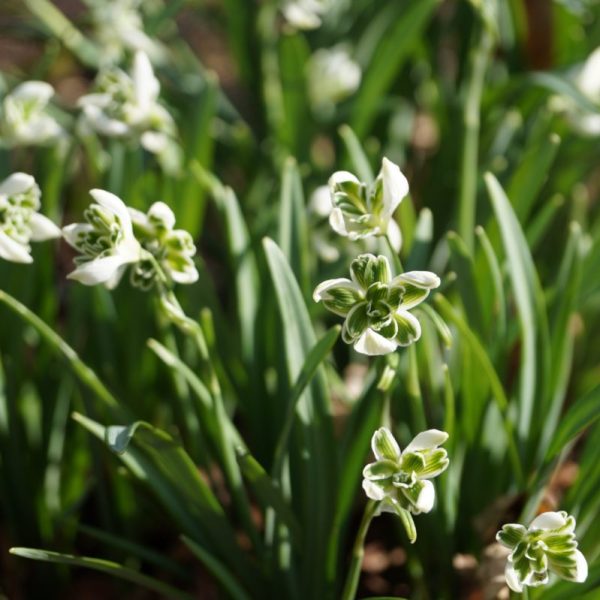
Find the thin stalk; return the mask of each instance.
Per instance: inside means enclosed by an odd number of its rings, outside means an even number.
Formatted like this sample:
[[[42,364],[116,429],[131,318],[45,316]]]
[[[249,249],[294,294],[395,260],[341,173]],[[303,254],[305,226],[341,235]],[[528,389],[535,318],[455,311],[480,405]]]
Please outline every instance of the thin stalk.
[[[390,254],[392,258],[394,271],[394,275],[398,275],[404,272],[403,266],[398,253],[394,249],[390,240],[386,234],[385,239],[389,249]]]
[[[366,504],[362,519],[353,547],[351,562],[341,598],[341,600],[354,600],[356,596],[362,563],[364,556],[364,544],[367,532],[371,522],[375,514],[377,503],[370,499]]]
[[[474,251],[474,234],[476,206],[480,121],[480,109],[482,93],[487,67],[493,44],[493,34],[483,22],[478,25],[480,32],[479,42],[473,45],[469,54],[469,72],[465,90],[462,118],[463,122],[463,134],[460,172],[458,230],[460,236],[464,241],[470,253]]]
[[[27,323],[32,326],[49,345],[58,353],[64,356],[77,376],[110,410],[112,415],[123,416],[123,412],[117,400],[100,380],[93,370],[82,361],[74,349],[70,346],[50,327],[41,319],[24,305],[4,291],[0,290],[0,301]]]
[[[419,381],[417,357],[415,346],[412,345],[407,348],[408,354],[409,367],[408,370],[407,389],[411,410],[415,425],[417,431],[424,431],[427,425],[426,421],[426,417],[423,404],[422,394]]]

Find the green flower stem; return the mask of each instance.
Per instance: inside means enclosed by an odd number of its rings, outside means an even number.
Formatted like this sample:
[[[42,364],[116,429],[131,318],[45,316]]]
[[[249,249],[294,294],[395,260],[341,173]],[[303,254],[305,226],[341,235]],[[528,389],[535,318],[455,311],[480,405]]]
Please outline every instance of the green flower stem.
[[[340,600],[354,600],[358,586],[361,568],[364,555],[364,544],[367,532],[376,510],[378,503],[370,499],[366,505],[361,523],[354,543],[351,561],[342,595]]]
[[[110,411],[112,417],[124,418],[125,414],[117,400],[100,380],[93,370],[83,362],[73,348],[66,343],[59,335],[40,318],[12,296],[0,289],[0,301],[23,320],[34,328],[40,335],[57,353],[61,354],[66,358],[77,377],[98,397]]]
[[[416,431],[424,431],[427,427],[426,417],[424,407],[421,389],[419,380],[417,354],[415,345],[413,344],[407,348],[409,365],[408,368],[407,391]]]
[[[388,236],[386,234],[385,239],[393,262],[394,270],[394,275],[398,275],[404,272],[403,266],[398,253],[394,249],[392,245]]]
[[[474,234],[476,206],[480,121],[480,105],[485,76],[493,44],[493,33],[481,22],[478,26],[480,33],[479,44],[474,44],[470,50],[468,78],[464,92],[463,109],[462,117],[463,121],[463,134],[460,171],[458,229],[459,234],[464,241],[468,249],[472,254],[474,247]]]

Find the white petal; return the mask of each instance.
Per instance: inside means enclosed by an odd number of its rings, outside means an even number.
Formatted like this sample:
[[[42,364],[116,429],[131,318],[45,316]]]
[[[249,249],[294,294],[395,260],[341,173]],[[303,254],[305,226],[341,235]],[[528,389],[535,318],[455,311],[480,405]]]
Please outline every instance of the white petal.
[[[160,201],[153,204],[148,211],[148,216],[158,218],[164,225],[168,230],[171,230],[175,224],[175,216],[173,212],[169,206],[165,203]]]
[[[140,51],[135,53],[132,76],[134,84],[137,103],[142,107],[148,107],[157,99],[160,91],[160,85],[154,74],[149,58],[144,52]]]
[[[199,277],[199,273],[195,267],[191,267],[193,268],[188,268],[183,271],[168,270],[171,277],[176,283],[183,284],[191,284],[197,281]]]
[[[574,575],[572,580],[576,582],[583,582],[587,579],[588,573],[588,566],[585,556],[578,550],[574,550],[574,557],[576,561],[576,565]]]
[[[409,452],[413,452],[421,450],[433,449],[442,444],[447,440],[449,436],[446,432],[434,429],[431,429],[420,433],[413,439],[405,449],[404,453]]]
[[[125,231],[131,231],[131,219],[127,207],[119,197],[107,191],[99,189],[90,189],[90,194],[99,205],[116,215],[120,220],[122,226]]]
[[[301,6],[295,3],[293,4],[289,4],[283,8],[283,13],[286,19],[290,24],[298,29],[309,30],[318,28],[321,24],[321,20],[318,15],[305,9]]]
[[[0,184],[0,193],[9,197],[18,194],[26,192],[35,185],[35,179],[30,175],[20,172],[18,172],[11,175]]]
[[[557,529],[564,526],[567,521],[564,512],[553,512],[549,511],[541,514],[534,519],[530,524],[529,529],[535,529],[550,530]]]
[[[115,275],[127,262],[121,255],[114,255],[90,261],[81,265],[68,275],[68,278],[76,280],[86,285],[94,285],[109,282]]]
[[[150,227],[146,213],[137,209],[131,207],[127,207],[132,222],[141,227],[146,228]]]
[[[408,321],[408,325],[398,323],[398,327],[403,329],[403,331],[409,330],[409,334],[410,336],[406,343],[399,343],[402,347],[407,346],[419,340],[422,332],[420,322],[416,317],[406,310],[397,310],[396,314],[402,321]],[[399,333],[397,337],[399,337]]]
[[[381,487],[367,479],[363,479],[362,486],[368,498],[378,501],[383,499],[385,496],[385,494],[381,488]]]
[[[371,446],[372,451],[377,460],[387,459],[394,460],[399,460],[401,456],[401,450],[395,438],[390,430],[386,427],[382,427],[376,431],[372,437]],[[391,455],[385,456],[380,453],[377,444],[377,436],[385,436],[385,441],[391,451]]]
[[[15,241],[2,231],[0,231],[0,258],[13,262],[22,263],[32,263],[33,259],[29,253],[29,248]]]
[[[330,225],[335,232],[343,236],[347,236],[348,234],[342,210],[338,208],[333,208],[329,216],[329,221]]]
[[[79,238],[79,233],[84,232],[86,233],[94,230],[93,226],[87,223],[76,223],[68,225],[62,228],[62,233],[63,237],[68,244],[77,249],[77,242]]]
[[[333,288],[344,287],[356,292],[362,296],[363,294],[362,288],[354,282],[346,278],[337,278],[328,280],[327,280],[319,284],[315,289],[313,293],[313,300],[316,302],[329,298],[327,291]]]
[[[311,196],[309,207],[310,211],[320,217],[324,218],[328,216],[332,210],[332,206],[330,192],[328,186],[322,185],[315,189]]]
[[[39,213],[34,213],[31,218],[29,223],[31,230],[31,240],[38,242],[61,237],[61,229],[52,221],[50,219]]]
[[[337,184],[350,181],[354,183],[361,184],[357,177],[353,174],[347,171],[337,171],[332,174],[328,181],[329,189],[332,190],[336,187],[336,183]]]
[[[386,234],[393,250],[397,253],[399,253],[402,245],[402,234],[397,222],[393,219],[389,219],[391,220],[388,222]]]
[[[520,593],[523,591],[523,587],[516,571],[513,567],[511,562],[508,560],[505,570],[505,577],[509,588],[515,592]]]
[[[596,48],[589,56],[586,60],[577,78],[577,85],[581,91],[583,93],[592,99],[597,100],[600,93],[600,48]]]
[[[354,345],[354,349],[358,352],[370,356],[387,354],[395,351],[398,346],[396,341],[387,339],[371,329],[369,327],[359,338]]]
[[[35,99],[42,107],[46,104],[54,94],[54,90],[52,86],[46,82],[40,81],[28,81],[19,85],[11,92],[10,97],[21,100],[28,100]]]
[[[422,513],[427,513],[431,511],[434,505],[435,499],[435,490],[434,486],[432,482],[428,480],[424,480],[421,482],[423,486],[415,504],[415,507]]]
[[[153,154],[159,154],[164,151],[167,147],[169,140],[168,136],[161,132],[147,131],[141,136],[140,141],[143,148]]]
[[[383,219],[391,217],[402,200],[408,194],[409,188],[408,182],[400,170],[398,166],[384,157],[382,161],[381,173],[383,186]]]
[[[425,289],[433,289],[439,287],[441,280],[435,273],[427,271],[410,271],[397,276],[393,280],[391,285],[406,283]]]

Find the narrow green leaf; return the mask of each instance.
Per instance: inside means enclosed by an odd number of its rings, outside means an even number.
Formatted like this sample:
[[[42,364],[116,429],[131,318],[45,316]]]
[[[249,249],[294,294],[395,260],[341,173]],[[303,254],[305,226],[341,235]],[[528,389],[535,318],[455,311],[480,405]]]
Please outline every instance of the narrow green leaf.
[[[359,180],[367,183],[374,181],[375,177],[368,158],[358,138],[350,126],[343,124],[338,130],[347,151],[352,167],[352,172],[356,174]]]

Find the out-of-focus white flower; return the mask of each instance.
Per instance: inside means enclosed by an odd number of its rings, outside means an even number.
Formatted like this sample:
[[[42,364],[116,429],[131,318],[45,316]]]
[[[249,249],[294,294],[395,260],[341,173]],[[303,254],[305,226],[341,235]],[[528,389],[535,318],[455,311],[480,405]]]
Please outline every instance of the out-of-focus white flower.
[[[419,321],[408,311],[425,300],[432,289],[440,286],[440,280],[434,273],[426,271],[413,271],[401,274],[393,278],[387,257],[364,254],[357,257],[350,266],[351,279],[341,278],[326,280],[317,286],[312,296],[315,302],[321,301],[328,310],[345,318],[342,330],[342,338],[347,344],[352,344],[357,352],[368,355],[380,355],[392,353],[400,346],[409,346],[421,337],[421,327]]]
[[[145,149],[159,157],[171,158],[172,153],[176,153],[177,145],[175,141],[176,131],[175,123],[166,108],[159,102],[160,86],[147,55],[140,51],[135,54],[131,75],[117,68],[109,68],[99,74],[95,87],[95,92],[82,97],[79,101],[85,125],[103,136],[138,140]]]
[[[127,51],[143,51],[155,62],[163,59],[165,52],[161,44],[154,40],[145,33],[141,12],[142,5],[141,0],[85,0],[90,9],[96,39],[101,49],[101,62],[106,65],[119,63]]]
[[[198,280],[198,272],[193,261],[196,250],[192,237],[186,230],[174,229],[175,219],[173,211],[164,202],[155,202],[146,213],[133,209],[129,209],[133,224],[134,232],[143,249],[151,254],[166,276],[179,284],[191,284]],[[153,285],[158,275],[154,262],[143,258],[132,270],[131,275],[133,284],[143,289],[148,289]]]
[[[0,257],[9,261],[30,264],[33,260],[30,254],[29,241],[43,241],[61,236],[61,231],[52,221],[38,212],[40,208],[40,190],[33,177],[24,173],[14,173],[0,184]]]
[[[285,18],[292,27],[302,30],[310,30],[320,27],[322,22],[321,17],[328,9],[328,0],[284,0],[282,11]]]
[[[70,245],[81,253],[74,260],[78,266],[68,277],[87,285],[105,284],[110,290],[118,284],[128,265],[138,263],[142,257],[142,247],[134,235],[130,213],[122,200],[112,193],[98,189],[89,191],[95,201],[86,210],[84,214],[86,222],[72,224],[63,228],[63,236]]]
[[[54,94],[54,89],[50,84],[40,81],[28,81],[19,85],[4,98],[2,106],[2,117],[0,123],[0,141],[7,146],[46,145],[52,143],[65,134],[58,122],[47,111],[49,102]]]
[[[408,183],[398,166],[384,157],[381,169],[375,181],[370,185],[359,181],[355,175],[346,171],[335,172],[329,179],[329,185],[333,209],[330,215],[330,223],[335,232],[354,240],[372,236],[387,236],[395,251],[399,251],[401,246],[401,233],[397,223],[392,219],[393,214],[410,189]]]
[[[577,548],[578,544],[575,538],[575,519],[564,511],[558,512],[545,512],[536,517],[527,528],[519,524],[507,524],[497,533],[496,540],[512,551],[508,558],[505,573],[507,584],[515,592],[523,592],[523,586],[537,587],[548,583],[550,571],[567,580],[581,582],[587,580],[588,568],[586,559]]]
[[[352,59],[348,50],[344,45],[339,45],[329,49],[320,49],[313,54],[308,64],[308,89],[310,98],[314,108],[319,111],[330,112],[335,104],[343,100],[352,94],[358,89],[362,75],[360,66]]]

